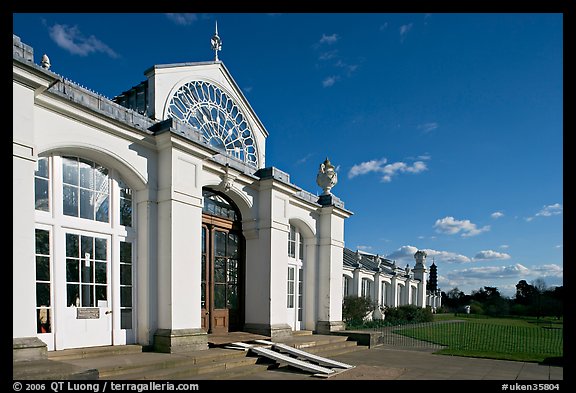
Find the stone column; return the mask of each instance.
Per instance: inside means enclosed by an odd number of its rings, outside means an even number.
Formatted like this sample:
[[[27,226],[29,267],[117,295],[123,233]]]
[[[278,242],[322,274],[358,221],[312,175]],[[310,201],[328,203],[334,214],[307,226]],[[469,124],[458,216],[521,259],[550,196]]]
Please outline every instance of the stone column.
[[[201,329],[200,307],[201,275],[201,229],[203,201],[198,177],[202,167],[202,161],[184,154],[174,146],[170,132],[160,134],[158,140],[159,150],[158,212],[158,328],[154,336],[154,349],[159,352],[175,353],[208,348],[206,331]]]
[[[13,179],[13,223],[12,236],[13,240],[12,299],[13,305],[12,309],[13,361],[45,359],[47,355],[47,345],[37,337],[35,313],[36,302],[35,257],[35,196],[34,179],[37,157],[35,142],[35,95],[40,95],[54,79],[47,76],[40,77],[36,72],[30,74],[23,68],[17,71],[14,67],[14,79],[18,79],[19,83],[13,83],[13,102],[18,104],[13,106],[13,159],[12,163]]]
[[[331,205],[327,205],[319,208],[318,255],[319,271],[318,284],[319,290],[318,303],[318,314],[316,326],[317,333],[328,333],[334,331],[343,330],[345,326],[342,320],[342,274],[344,241],[343,241],[344,219],[350,216],[349,212]]]
[[[427,274],[427,269],[425,265],[426,256],[427,256],[426,252],[419,250],[414,255],[416,262],[413,270],[414,278],[420,281],[418,285],[418,292],[417,305],[420,307],[426,307],[426,287],[428,275]]]

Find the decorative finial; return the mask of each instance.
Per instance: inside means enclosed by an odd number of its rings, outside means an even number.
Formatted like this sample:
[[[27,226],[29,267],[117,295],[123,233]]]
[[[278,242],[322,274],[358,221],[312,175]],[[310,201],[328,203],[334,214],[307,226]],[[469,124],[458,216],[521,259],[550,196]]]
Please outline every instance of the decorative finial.
[[[218,34],[218,30],[217,21],[216,22],[215,29],[215,33],[211,40],[211,46],[213,51],[214,49],[215,53],[215,61],[219,61],[218,55],[218,51],[221,51],[222,46],[222,42]]]
[[[49,70],[50,66],[51,66],[50,61],[47,55],[45,53],[42,57],[41,63],[42,67],[48,70]]]
[[[338,183],[337,174],[335,168],[330,162],[327,157],[324,162],[320,164],[319,171],[317,175],[317,183],[323,190],[323,195],[331,195],[331,189]]]

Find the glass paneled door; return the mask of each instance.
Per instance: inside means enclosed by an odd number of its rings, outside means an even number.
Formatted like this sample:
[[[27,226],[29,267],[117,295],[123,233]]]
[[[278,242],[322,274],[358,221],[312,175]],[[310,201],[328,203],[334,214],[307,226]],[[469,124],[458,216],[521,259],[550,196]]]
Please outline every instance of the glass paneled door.
[[[56,294],[57,316],[57,324],[62,328],[58,330],[56,340],[57,345],[60,349],[93,346],[112,345],[112,303],[110,285],[110,237],[88,232],[70,230],[65,235],[65,246],[66,258],[62,273],[66,280],[66,286],[60,286]]]
[[[240,235],[235,230],[205,224],[202,228],[202,267],[201,298],[202,328],[211,333],[221,333],[238,328],[240,324],[239,271],[239,264],[241,255],[240,244]]]

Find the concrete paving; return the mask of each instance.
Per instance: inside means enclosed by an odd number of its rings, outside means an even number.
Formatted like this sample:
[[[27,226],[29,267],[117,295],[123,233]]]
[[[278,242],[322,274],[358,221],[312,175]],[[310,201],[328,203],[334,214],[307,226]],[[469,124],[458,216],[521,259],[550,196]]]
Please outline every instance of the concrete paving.
[[[563,381],[563,367],[523,362],[451,356],[434,354],[432,349],[400,349],[383,345],[362,351],[357,351],[334,356],[331,359],[357,366],[352,369],[344,371],[326,380],[479,380],[506,381]],[[318,378],[288,367],[279,368],[240,376],[234,379],[260,380],[309,380]]]
[[[429,380],[445,381],[480,380],[503,381],[510,383],[517,381],[563,381],[563,367],[524,362],[485,359],[440,355],[434,354],[432,348],[400,348],[393,346],[382,345],[371,348],[353,351],[331,356],[331,359],[356,366],[327,378],[321,378],[286,365],[273,368],[251,366],[258,370],[247,373],[237,373],[226,371],[193,376],[192,380],[223,380],[299,381],[386,380]],[[59,379],[60,372],[78,367],[77,379],[95,379],[91,373],[99,368],[102,362],[122,364],[139,361],[141,357],[153,357],[178,356],[152,353],[141,353],[102,358],[98,357],[78,360],[58,361],[50,360],[20,364],[18,370],[14,369],[13,380],[34,379],[34,373],[53,376],[49,379]],[[211,350],[201,352],[207,355]],[[191,380],[183,376],[182,380]],[[558,390],[551,387],[547,390]]]

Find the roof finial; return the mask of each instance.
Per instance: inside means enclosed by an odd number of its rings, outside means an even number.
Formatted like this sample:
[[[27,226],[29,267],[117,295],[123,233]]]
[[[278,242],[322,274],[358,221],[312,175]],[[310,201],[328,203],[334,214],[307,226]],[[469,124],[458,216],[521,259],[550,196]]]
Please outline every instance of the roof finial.
[[[222,46],[222,42],[218,34],[218,27],[217,22],[216,20],[215,29],[215,33],[211,40],[211,44],[212,48],[215,52],[215,61],[219,61],[218,55],[218,51],[220,51]]]
[[[45,53],[42,57],[41,63],[42,67],[48,70],[50,68],[51,64],[49,58]]]

